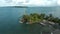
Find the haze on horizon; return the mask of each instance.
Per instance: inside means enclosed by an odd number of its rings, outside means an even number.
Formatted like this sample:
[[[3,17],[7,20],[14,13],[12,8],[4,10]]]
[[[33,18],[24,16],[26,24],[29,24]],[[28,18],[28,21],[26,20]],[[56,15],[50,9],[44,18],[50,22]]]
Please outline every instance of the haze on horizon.
[[[0,7],[3,6],[60,6],[60,0],[0,0]]]

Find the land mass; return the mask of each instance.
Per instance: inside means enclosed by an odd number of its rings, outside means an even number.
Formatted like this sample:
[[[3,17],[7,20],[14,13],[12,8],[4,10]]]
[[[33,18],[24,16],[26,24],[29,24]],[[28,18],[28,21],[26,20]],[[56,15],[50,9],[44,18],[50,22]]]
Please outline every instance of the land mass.
[[[0,7],[1,8],[29,8],[26,6],[6,6],[4,7]]]
[[[44,22],[48,21],[47,22],[49,21],[51,23],[59,23],[60,25],[60,19],[57,17],[55,17],[51,14],[47,15],[45,14],[41,14],[34,13],[27,15],[23,15],[21,19],[19,20],[23,23],[27,23],[31,24],[36,23],[40,23],[44,21]]]

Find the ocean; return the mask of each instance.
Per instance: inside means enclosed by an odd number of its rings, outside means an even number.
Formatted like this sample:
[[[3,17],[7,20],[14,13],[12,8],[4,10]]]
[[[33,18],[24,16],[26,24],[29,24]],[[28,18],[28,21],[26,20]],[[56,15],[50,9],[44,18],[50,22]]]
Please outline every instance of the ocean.
[[[33,25],[21,24],[19,22],[19,17],[21,17],[24,13],[25,12],[27,13],[25,14],[36,13],[44,13],[48,15],[49,14],[53,14],[54,17],[59,17],[60,19],[60,12],[59,7],[33,7],[23,8],[19,8],[7,7],[1,7],[0,10],[0,34],[40,34],[40,28],[41,30],[40,25]]]

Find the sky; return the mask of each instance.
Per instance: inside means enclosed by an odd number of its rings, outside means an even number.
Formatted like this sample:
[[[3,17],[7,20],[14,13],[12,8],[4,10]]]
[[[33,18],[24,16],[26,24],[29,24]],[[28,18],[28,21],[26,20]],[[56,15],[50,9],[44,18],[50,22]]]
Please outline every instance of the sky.
[[[0,0],[0,6],[54,6],[58,5],[59,7],[60,3],[60,0]]]

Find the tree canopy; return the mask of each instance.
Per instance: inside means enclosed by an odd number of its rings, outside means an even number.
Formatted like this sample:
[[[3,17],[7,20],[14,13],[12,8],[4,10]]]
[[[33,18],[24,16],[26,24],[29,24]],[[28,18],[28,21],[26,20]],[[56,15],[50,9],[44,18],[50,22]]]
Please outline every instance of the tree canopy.
[[[22,19],[24,22],[33,23],[39,23],[44,20],[46,20],[51,21],[56,23],[60,23],[60,19],[57,17],[53,17],[53,15],[51,14],[48,15],[44,14],[32,13],[28,15],[24,15],[23,14]]]

